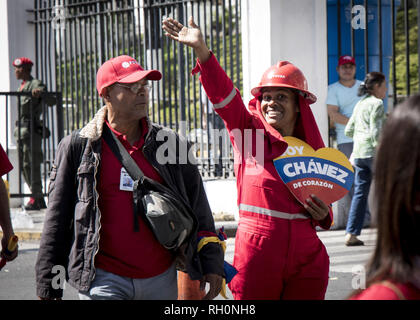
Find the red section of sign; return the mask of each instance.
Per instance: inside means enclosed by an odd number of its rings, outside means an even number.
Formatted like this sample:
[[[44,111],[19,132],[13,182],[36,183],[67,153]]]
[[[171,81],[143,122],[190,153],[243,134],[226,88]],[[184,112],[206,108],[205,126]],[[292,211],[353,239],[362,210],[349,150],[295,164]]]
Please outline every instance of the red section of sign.
[[[302,204],[306,202],[304,201],[309,198],[311,194],[315,194],[319,198],[328,205],[342,198],[348,191],[348,190],[339,185],[329,181],[315,178],[304,178],[295,180],[286,184],[289,189]]]

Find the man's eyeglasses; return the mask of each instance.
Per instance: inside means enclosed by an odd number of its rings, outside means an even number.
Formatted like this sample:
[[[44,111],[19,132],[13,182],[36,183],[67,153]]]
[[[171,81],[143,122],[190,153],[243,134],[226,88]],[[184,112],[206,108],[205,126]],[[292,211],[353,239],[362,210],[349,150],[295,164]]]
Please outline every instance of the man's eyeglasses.
[[[135,83],[131,85],[125,85],[118,83],[116,83],[116,85],[129,89],[132,93],[137,94],[142,90],[148,91],[151,89],[151,85],[148,83],[145,84]]]

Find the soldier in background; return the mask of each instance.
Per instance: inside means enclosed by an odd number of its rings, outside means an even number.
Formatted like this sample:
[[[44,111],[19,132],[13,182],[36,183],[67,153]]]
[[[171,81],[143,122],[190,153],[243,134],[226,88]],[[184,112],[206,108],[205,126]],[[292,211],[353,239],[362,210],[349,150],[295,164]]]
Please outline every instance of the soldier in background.
[[[15,69],[15,75],[18,80],[22,80],[21,84],[18,90],[20,92],[30,92],[31,96],[23,96],[19,97],[20,101],[20,109],[19,116],[14,133],[19,149],[19,161],[21,165],[23,176],[31,191],[32,195],[25,207],[26,210],[37,210],[47,208],[42,193],[41,170],[41,165],[43,161],[42,148],[41,150],[43,135],[46,139],[49,135],[48,128],[43,129],[43,124],[40,118],[42,111],[41,97],[42,93],[47,91],[46,87],[41,80],[34,79],[31,74],[33,63],[29,58],[23,57],[13,60],[13,66]],[[44,101],[49,105],[54,104],[54,101]]]

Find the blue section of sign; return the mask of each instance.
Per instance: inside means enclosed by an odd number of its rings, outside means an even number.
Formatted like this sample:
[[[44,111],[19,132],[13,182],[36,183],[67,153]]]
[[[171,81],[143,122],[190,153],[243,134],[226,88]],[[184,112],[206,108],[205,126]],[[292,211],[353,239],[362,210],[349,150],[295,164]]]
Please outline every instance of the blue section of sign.
[[[335,183],[348,190],[350,190],[353,183],[354,173],[347,168],[329,160],[313,157],[291,157],[276,159],[274,163],[276,169],[285,184],[299,179],[310,178],[316,178]]]

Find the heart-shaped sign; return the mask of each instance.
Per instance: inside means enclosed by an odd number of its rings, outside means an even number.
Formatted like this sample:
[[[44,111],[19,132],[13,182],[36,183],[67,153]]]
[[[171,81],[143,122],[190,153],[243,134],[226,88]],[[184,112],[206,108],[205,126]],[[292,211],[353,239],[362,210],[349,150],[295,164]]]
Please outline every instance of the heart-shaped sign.
[[[350,190],[352,186],[354,178],[354,171],[352,165],[343,153],[333,148],[321,148],[316,151],[309,145],[303,141],[294,137],[285,137],[288,147],[284,154],[273,160],[276,170],[283,181],[295,197],[303,204],[310,194],[314,194],[328,205],[344,197]]]

